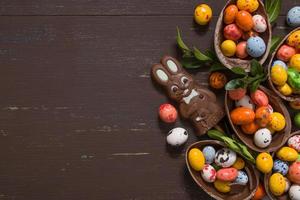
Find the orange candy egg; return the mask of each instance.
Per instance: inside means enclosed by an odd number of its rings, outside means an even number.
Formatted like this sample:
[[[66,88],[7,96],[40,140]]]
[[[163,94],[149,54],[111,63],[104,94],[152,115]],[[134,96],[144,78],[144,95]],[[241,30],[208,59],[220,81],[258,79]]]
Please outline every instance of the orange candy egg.
[[[245,41],[238,43],[236,50],[236,56],[239,58],[243,59],[247,57],[248,55],[246,48],[247,46],[247,42]]]
[[[252,15],[249,12],[245,11],[239,11],[236,16],[236,24],[244,31],[249,31],[253,28],[254,24],[252,19]]]
[[[230,24],[234,22],[237,14],[238,13],[238,9],[236,5],[231,5],[227,7],[224,12],[224,23],[226,24]]]
[[[254,122],[250,122],[252,123],[242,125],[241,127],[242,131],[246,134],[254,134],[259,128],[259,126]]]
[[[211,74],[209,78],[209,83],[212,88],[219,89],[223,88],[227,82],[227,76],[226,78],[225,74],[219,72],[215,72]]]
[[[267,106],[264,106],[260,107],[256,110],[255,115],[255,119],[257,124],[261,127],[266,127],[270,121],[271,118],[270,117],[271,113],[269,108]]]
[[[253,110],[245,107],[241,107],[237,108],[232,111],[231,110],[230,116],[233,124],[238,125],[243,125],[248,124],[254,121],[255,117],[255,114]]]

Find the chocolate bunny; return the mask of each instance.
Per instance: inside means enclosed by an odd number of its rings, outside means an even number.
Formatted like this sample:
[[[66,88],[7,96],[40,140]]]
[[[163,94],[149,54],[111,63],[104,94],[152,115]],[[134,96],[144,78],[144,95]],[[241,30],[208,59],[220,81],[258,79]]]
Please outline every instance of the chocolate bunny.
[[[161,64],[157,64],[153,65],[152,70],[152,75],[155,81],[164,87],[167,92],[169,97],[179,103],[179,109],[180,113],[184,118],[189,119],[193,122],[197,131],[197,135],[201,135],[205,134],[208,130],[215,126],[225,115],[224,108],[220,105],[217,102],[215,94],[207,89],[201,87],[194,81],[193,77],[186,72],[178,61],[172,57],[168,56],[164,56],[161,61]]]

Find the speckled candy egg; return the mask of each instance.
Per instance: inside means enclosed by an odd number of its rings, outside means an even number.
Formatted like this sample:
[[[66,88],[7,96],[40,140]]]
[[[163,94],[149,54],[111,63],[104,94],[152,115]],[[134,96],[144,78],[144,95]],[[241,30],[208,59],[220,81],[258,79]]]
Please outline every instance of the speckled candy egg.
[[[252,18],[254,25],[253,29],[257,32],[261,33],[265,32],[267,28],[267,24],[265,18],[263,16],[256,14],[258,15],[254,15]]]
[[[271,79],[274,84],[278,86],[282,86],[285,85],[286,82],[288,78],[288,75],[286,69],[280,65],[276,65],[271,68]]]
[[[300,6],[296,6],[291,9],[289,11],[287,15],[287,22],[289,26],[294,27],[300,26]]]
[[[216,152],[214,147],[210,146],[205,146],[207,147],[204,147],[202,151],[204,155],[205,159],[205,163],[210,164],[212,164],[214,161]]]
[[[295,69],[299,72],[300,72],[300,54],[294,54],[296,55],[292,56],[292,58],[291,58],[289,63],[289,67],[291,67]]]
[[[252,13],[253,12],[257,10],[259,6],[259,4],[258,0],[238,0],[237,3],[238,8],[241,10],[245,10]]]
[[[208,24],[212,17],[212,9],[206,4],[201,4],[197,6],[194,12],[194,18],[196,22],[200,25],[204,25]]]
[[[180,146],[184,144],[187,140],[188,139],[188,135],[187,131],[183,128],[178,127],[176,128],[175,128],[170,131],[169,131],[168,135],[166,139],[167,143],[173,146]]]
[[[220,72],[214,72],[210,74],[209,80],[209,84],[212,88],[216,89],[220,89],[224,87],[227,81],[227,79],[226,75]]]
[[[273,172],[281,173],[284,177],[288,172],[289,167],[288,162],[283,161],[278,159],[277,158],[274,162],[273,168]]]
[[[272,136],[270,130],[266,128],[262,128],[264,129],[260,129],[255,133],[254,137],[254,141],[255,145],[261,148],[265,148],[270,145],[270,144],[272,140]]]
[[[275,173],[270,177],[269,182],[269,188],[271,192],[274,196],[281,196],[284,192],[286,187],[286,183],[284,178],[282,174],[278,173]]]
[[[242,32],[239,27],[235,24],[231,24],[226,26],[225,26],[224,30],[223,34],[224,32],[224,37],[229,40],[237,41],[238,40],[242,37]]]
[[[263,106],[256,109],[255,114],[255,120],[257,124],[261,127],[266,127],[270,121],[270,117],[271,113],[269,108],[267,106]]]
[[[280,159],[284,161],[291,162],[296,161],[298,157],[298,154],[296,150],[292,148],[284,146],[285,147],[281,147],[276,153],[276,156]],[[300,179],[300,176],[299,177]]]
[[[239,170],[238,173],[238,175],[234,182],[235,183],[241,184],[242,185],[246,185],[248,183],[249,179],[247,174],[243,171]]]
[[[255,92],[251,93],[251,96],[250,94],[253,103],[257,105],[258,106],[268,106],[269,102],[268,96],[262,91],[260,90],[256,90]]]
[[[201,176],[204,180],[205,181],[211,183],[215,181],[216,179],[217,172],[216,171],[211,165],[207,164],[205,164],[204,167],[201,172]]]
[[[272,112],[274,113],[271,113],[270,117],[270,121],[269,125],[272,130],[276,131],[280,131],[284,129],[286,124],[285,118],[284,117],[281,113],[277,112]]]
[[[245,95],[243,98],[235,102],[236,107],[244,107],[254,110],[255,106],[251,99],[248,95]]]
[[[244,31],[249,31],[253,28],[254,24],[253,25],[252,17],[250,13],[246,11],[239,11],[236,16],[236,20],[235,21],[238,27],[242,29]]]
[[[237,156],[235,152],[227,148],[223,148],[219,150],[218,150],[215,157],[215,163],[219,166],[224,167],[228,167],[232,166],[235,162],[237,158]]]
[[[300,200],[300,185],[297,185],[295,184],[291,186],[289,190],[289,196],[291,200]]]
[[[286,70],[288,69],[288,68],[285,62],[284,62],[280,60],[276,60],[272,63],[272,67],[276,66],[277,65],[281,66],[282,67]]]
[[[291,59],[292,56],[296,54],[296,52],[295,48],[291,47],[287,45],[282,45],[279,49],[277,53],[277,59],[287,62]]]
[[[228,94],[230,99],[234,100],[238,100],[242,99],[245,95],[247,91],[245,90],[247,89],[241,88],[237,88],[239,89],[229,90]]]
[[[288,146],[295,149],[297,152],[300,152],[300,135],[296,135],[294,136],[290,138],[289,138],[288,142]]]
[[[255,114],[253,110],[245,107],[240,107],[236,108],[230,112],[230,117],[232,121],[233,124],[237,125],[241,125],[248,124],[254,121],[255,117]]]
[[[233,181],[237,178],[238,174],[238,170],[232,167],[230,168],[224,168],[217,171],[217,179],[223,181]]]
[[[241,41],[243,42],[238,43],[236,49],[236,56],[241,59],[243,59],[247,57],[248,57],[247,48],[247,42],[245,41]]]
[[[247,53],[254,58],[256,58],[260,57],[265,53],[266,49],[266,45],[264,41],[261,37],[257,36],[255,37],[250,37],[247,41]]]
[[[287,40],[287,44],[292,47],[295,47],[296,49],[300,49],[300,30],[299,30],[297,31],[296,31],[291,34],[290,35]]]
[[[159,108],[159,115],[161,120],[167,123],[172,123],[176,121],[178,115],[177,112],[176,108],[173,105],[169,104],[162,104]]]
[[[235,20],[237,12],[238,14],[238,9],[236,5],[231,5],[227,7],[224,12],[224,23],[226,24],[230,24],[234,22]]]
[[[298,184],[300,184],[300,161],[296,161],[298,162],[295,162],[291,165],[290,166],[288,174],[288,177],[291,182]]]

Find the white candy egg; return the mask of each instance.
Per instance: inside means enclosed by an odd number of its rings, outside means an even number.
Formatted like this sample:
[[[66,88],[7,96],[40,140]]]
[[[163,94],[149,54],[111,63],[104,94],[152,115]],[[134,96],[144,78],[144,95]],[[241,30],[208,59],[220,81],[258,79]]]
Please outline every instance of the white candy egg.
[[[188,135],[187,131],[183,128],[178,127],[176,128],[175,128],[170,131],[169,131],[168,135],[166,139],[168,144],[172,145],[173,146],[180,146],[184,144],[187,140],[188,139]]]
[[[204,180],[205,181],[211,183],[215,181],[216,179],[216,174],[217,174],[215,169],[210,165],[209,164],[205,164],[204,167],[201,172],[201,175]]]
[[[265,148],[270,145],[270,144],[272,140],[272,136],[270,130],[266,128],[262,128],[262,129],[257,130],[254,136],[254,141],[255,145],[261,148]]]
[[[300,152],[300,135],[296,135],[292,137],[288,140],[288,146],[292,148],[293,148],[299,152]]]
[[[229,167],[233,165],[235,163],[237,156],[235,152],[227,148],[223,148],[219,150],[218,150],[215,157],[215,162],[218,166],[225,167]]]
[[[258,15],[254,15],[252,18],[254,25],[253,29],[257,32],[261,33],[266,31],[267,28],[267,24],[265,18],[263,16],[256,14]]]
[[[289,196],[291,200],[300,200],[300,185],[297,185],[295,184],[291,186],[289,190]]]
[[[251,99],[248,95],[245,95],[243,98],[235,102],[236,107],[245,107],[249,108],[253,110],[255,109],[255,106]]]

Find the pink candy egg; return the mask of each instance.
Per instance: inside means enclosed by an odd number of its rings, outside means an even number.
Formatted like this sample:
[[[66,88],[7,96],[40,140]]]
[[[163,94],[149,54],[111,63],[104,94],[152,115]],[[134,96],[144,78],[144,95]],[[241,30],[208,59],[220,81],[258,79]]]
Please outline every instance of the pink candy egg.
[[[172,123],[176,121],[177,117],[177,111],[175,107],[170,104],[162,104],[159,108],[159,115],[161,120],[167,123]]]
[[[300,135],[296,135],[292,137],[288,140],[288,146],[298,151],[299,153],[300,151]]]
[[[230,99],[235,100],[239,100],[243,98],[246,94],[246,89],[242,88],[240,88],[233,90],[229,90],[228,94]]]
[[[296,54],[296,52],[295,48],[291,47],[287,45],[282,45],[279,49],[277,53],[277,58],[280,60],[287,62],[291,59],[292,56]]]
[[[234,168],[224,168],[217,171],[217,179],[223,181],[233,181],[237,178],[238,174],[238,170]]]
[[[244,41],[239,43],[238,44],[236,48],[236,56],[239,58],[243,59],[247,57],[248,55],[246,48],[247,47],[247,43],[248,42]]]
[[[300,161],[297,161],[295,162],[291,165],[290,165],[288,173],[288,177],[291,182],[298,184],[300,184]]]
[[[226,26],[225,25],[224,32],[224,36],[226,39],[235,41],[239,40],[242,36],[242,31],[238,28],[236,24],[231,24]]]
[[[257,90],[253,93],[251,93],[251,98],[254,104],[256,104],[258,106],[268,106],[269,102],[269,100],[267,96],[264,92],[260,90]]]

